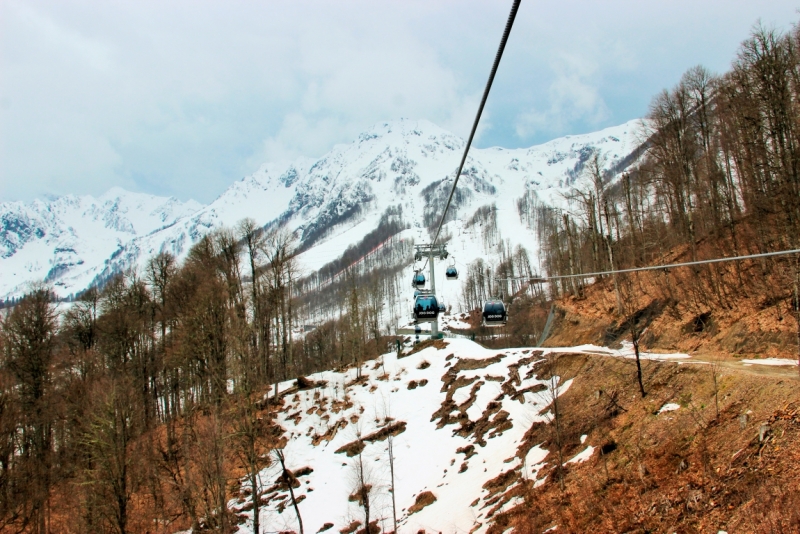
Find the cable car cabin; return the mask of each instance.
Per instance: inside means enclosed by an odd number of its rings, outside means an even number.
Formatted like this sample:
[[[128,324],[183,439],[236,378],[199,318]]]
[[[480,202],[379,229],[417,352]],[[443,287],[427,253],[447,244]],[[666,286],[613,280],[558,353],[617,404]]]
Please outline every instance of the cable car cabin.
[[[424,287],[425,283],[426,283],[426,279],[424,274],[420,272],[419,272],[414,275],[412,282],[413,287],[417,288]]]
[[[435,295],[427,294],[423,294],[416,297],[413,310],[414,319],[415,323],[422,322],[431,322],[437,319],[439,312],[439,305]]]
[[[504,303],[500,300],[490,300],[485,302],[482,317],[482,326],[491,327],[496,327],[505,326],[508,319]]]
[[[447,281],[448,280],[457,280],[458,278],[458,273],[457,269],[453,266],[448,266],[445,273]]]

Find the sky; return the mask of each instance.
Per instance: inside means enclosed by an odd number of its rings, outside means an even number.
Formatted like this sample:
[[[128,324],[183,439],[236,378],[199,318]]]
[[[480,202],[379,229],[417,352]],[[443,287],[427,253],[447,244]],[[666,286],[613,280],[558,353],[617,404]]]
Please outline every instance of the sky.
[[[234,181],[254,172],[263,162],[322,156],[337,143],[348,143],[377,122],[402,118],[429,120],[466,139],[510,10],[511,0],[365,0],[291,1],[265,0],[0,0],[0,202],[85,194],[98,196],[115,185],[133,191],[209,203]],[[564,135],[590,132],[644,116],[654,95],[675,85],[684,71],[700,63],[718,74],[728,70],[740,44],[757,23],[786,32],[800,19],[796,4],[790,1],[696,0],[523,0],[486,107],[475,146],[529,147]]]

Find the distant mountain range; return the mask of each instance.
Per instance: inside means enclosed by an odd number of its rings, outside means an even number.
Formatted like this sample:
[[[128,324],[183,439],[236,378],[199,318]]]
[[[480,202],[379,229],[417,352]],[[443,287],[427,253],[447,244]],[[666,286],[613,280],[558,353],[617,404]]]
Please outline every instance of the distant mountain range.
[[[257,172],[234,183],[209,205],[131,192],[116,187],[100,197],[70,195],[46,201],[0,203],[0,299],[21,295],[33,282],[46,281],[60,297],[75,294],[123,270],[140,267],[158,251],[169,251],[183,259],[192,245],[209,232],[250,217],[260,225],[281,223],[296,231],[303,251],[301,258],[305,270],[316,270],[371,231],[388,208],[401,208],[404,220],[421,235],[438,220],[465,144],[462,139],[427,121],[401,120],[376,124],[350,144],[338,145],[318,160],[304,158],[288,164],[264,163]],[[532,232],[526,228],[517,212],[517,200],[531,190],[545,204],[564,204],[563,194],[581,179],[583,166],[599,150],[605,157],[604,169],[614,178],[634,161],[636,150],[641,144],[639,120],[588,134],[563,137],[528,149],[472,149],[459,185],[453,212],[453,226],[481,206],[495,204],[503,237],[534,250],[538,247]]]

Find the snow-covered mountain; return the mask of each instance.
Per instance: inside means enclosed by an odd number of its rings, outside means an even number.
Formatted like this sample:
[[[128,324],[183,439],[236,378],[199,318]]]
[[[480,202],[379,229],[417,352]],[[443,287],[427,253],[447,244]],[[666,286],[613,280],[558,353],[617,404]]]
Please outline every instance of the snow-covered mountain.
[[[32,282],[44,281],[54,284],[57,293],[62,295],[85,288],[114,256],[135,238],[155,233],[196,212],[203,206],[195,201],[182,202],[176,199],[129,192],[119,188],[113,188],[99,198],[88,196],[65,196],[49,201],[36,200],[30,203],[14,202],[0,203],[0,297],[19,295]]]
[[[401,120],[377,124],[348,145],[338,145],[318,160],[304,158],[288,164],[265,163],[252,175],[234,183],[209,205],[133,193],[116,188],[99,198],[66,196],[53,201],[0,203],[0,299],[22,294],[32,282],[47,280],[61,296],[78,292],[118,271],[143,266],[156,252],[169,251],[182,259],[193,244],[209,232],[250,217],[262,226],[278,220],[297,232],[305,251],[300,258],[306,271],[316,270],[375,228],[382,214],[390,207],[402,208],[403,219],[414,227],[416,239],[426,239],[428,227],[435,223],[451,186],[465,141],[427,121]],[[461,178],[448,231],[457,237],[464,222],[478,207],[495,204],[502,237],[536,251],[535,235],[523,225],[517,211],[517,200],[532,189],[543,203],[563,203],[563,195],[579,178],[584,165],[597,150],[605,156],[605,169],[612,173],[621,172],[640,143],[638,121],[588,134],[564,137],[526,149],[472,149]],[[482,252],[464,239],[461,244],[463,263]]]

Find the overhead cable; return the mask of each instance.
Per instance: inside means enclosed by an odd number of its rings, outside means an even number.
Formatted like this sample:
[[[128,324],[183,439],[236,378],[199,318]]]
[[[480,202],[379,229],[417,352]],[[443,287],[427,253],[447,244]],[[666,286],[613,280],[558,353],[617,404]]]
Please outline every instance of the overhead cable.
[[[656,270],[668,270],[673,268],[725,262],[795,254],[800,254],[800,249],[788,250],[731,257],[727,257],[680,263],[633,268],[598,272],[567,275],[546,276],[534,277],[519,277],[497,278],[496,281],[524,281],[545,282],[551,280],[574,278],[586,278],[604,275],[610,275],[634,272]]]
[[[505,28],[486,86],[475,119],[470,135],[466,144],[462,158],[456,174],[455,179],[434,238],[431,244],[435,245],[437,241],[443,225],[454,194],[470,148],[473,140],[485,105],[509,36],[512,27],[520,4],[520,0],[514,0]]]

